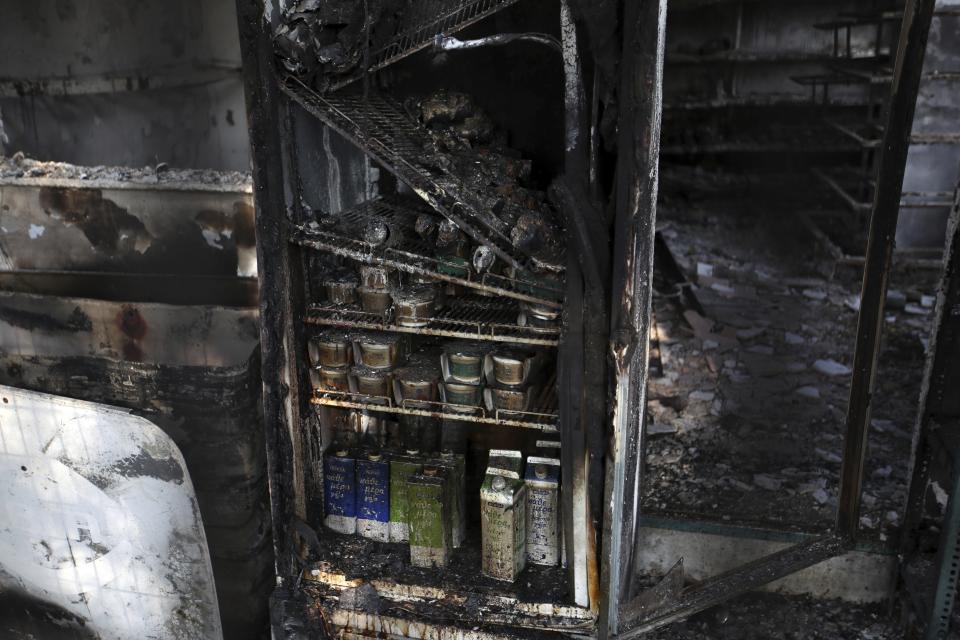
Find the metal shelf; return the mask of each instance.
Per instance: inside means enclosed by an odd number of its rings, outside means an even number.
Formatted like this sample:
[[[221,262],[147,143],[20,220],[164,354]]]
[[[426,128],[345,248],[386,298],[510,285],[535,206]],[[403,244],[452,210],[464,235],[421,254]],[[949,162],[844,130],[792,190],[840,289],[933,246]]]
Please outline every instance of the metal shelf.
[[[470,340],[555,347],[559,340],[559,328],[536,329],[517,325],[516,320],[519,310],[505,305],[498,305],[486,298],[460,298],[454,300],[450,306],[441,310],[423,327],[402,326],[377,314],[365,312],[355,306],[313,305],[309,306],[306,322],[310,324],[347,328],[446,337]]]
[[[510,240],[511,223],[492,213],[503,207],[504,201],[494,194],[478,193],[454,172],[455,159],[440,151],[429,132],[408,116],[401,104],[386,95],[372,92],[367,96],[349,92],[340,92],[324,96],[311,89],[295,77],[288,75],[281,79],[281,89],[292,99],[313,115],[335,130],[385,167],[437,211],[452,221],[476,242],[488,245],[502,261],[519,270],[526,270],[523,262],[516,254]],[[559,255],[556,262],[561,265],[566,263]]]
[[[555,385],[551,382],[545,386],[543,394],[538,400],[534,409],[530,411],[513,411],[499,410],[489,411],[483,406],[472,407],[441,402],[411,401],[411,407],[404,404],[398,405],[393,398],[338,391],[316,391],[310,402],[316,405],[336,407],[375,412],[427,417],[537,430],[547,433],[559,433],[559,423]],[[431,408],[423,408],[427,404]]]
[[[561,307],[562,291],[537,284],[536,289],[550,294],[554,299],[529,293],[512,278],[490,273],[477,275],[470,269],[465,277],[451,275],[443,270],[461,270],[465,267],[431,255],[430,247],[413,231],[417,215],[433,212],[414,199],[394,196],[389,198],[375,198],[339,214],[330,229],[317,224],[295,226],[291,233],[291,241],[306,247],[339,255],[362,263],[389,266],[405,272],[459,285],[491,294],[557,308]],[[389,227],[402,229],[403,238],[392,245],[378,247],[356,238],[360,231],[372,220],[380,220]]]
[[[872,200],[859,200],[853,193],[858,185],[864,185],[871,191],[874,187],[874,181],[858,174],[854,169],[835,169],[828,173],[825,169],[814,168],[813,173],[832,191],[841,198],[849,209],[856,212],[867,213],[871,211],[873,205]],[[901,196],[900,207],[911,209],[940,209],[952,206],[949,193],[933,192],[902,192]]]
[[[849,139],[853,141],[863,149],[877,149],[882,143],[882,138],[872,136],[882,136],[882,131],[878,126],[870,124],[849,124],[831,119],[825,119],[827,125]]]
[[[816,176],[820,180],[838,196],[851,211],[862,213],[869,213],[872,208],[872,202],[858,200],[853,194],[848,180],[842,183],[844,177],[829,174],[823,170],[816,168],[812,170]],[[855,178],[855,180],[862,181],[862,178]]]
[[[673,65],[720,64],[729,63],[756,64],[775,63],[796,64],[818,62],[826,63],[833,60],[834,56],[827,53],[807,51],[792,51],[731,49],[714,53],[704,54],[688,53],[676,51],[665,53],[665,63]]]
[[[883,129],[875,124],[860,124],[844,123],[836,120],[826,119],[827,125],[855,142],[863,149],[878,149],[882,143]],[[960,144],[960,133],[921,132],[910,135],[910,145],[953,145]]]
[[[449,35],[461,30],[501,10],[516,4],[519,0],[470,0],[466,1],[434,0],[419,0],[407,5],[400,22],[386,42],[370,52],[370,65],[367,71],[372,72],[386,67],[431,45],[437,34]],[[331,86],[335,89],[342,87],[355,81],[363,76],[363,71],[346,78],[335,81]]]

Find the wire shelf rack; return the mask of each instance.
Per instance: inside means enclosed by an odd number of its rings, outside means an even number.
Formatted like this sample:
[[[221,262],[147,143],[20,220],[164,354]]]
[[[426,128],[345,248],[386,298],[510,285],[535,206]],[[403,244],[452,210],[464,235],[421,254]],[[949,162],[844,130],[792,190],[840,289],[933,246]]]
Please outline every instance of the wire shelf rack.
[[[408,3],[401,20],[386,37],[373,38],[381,41],[370,52],[368,73],[382,69],[431,45],[437,35],[450,35],[515,4],[520,0],[415,0]],[[364,74],[360,71],[345,78],[333,79],[331,89],[336,90],[362,78]]]
[[[456,164],[450,156],[439,151],[428,131],[408,116],[400,104],[388,96],[371,92],[367,97],[348,91],[322,96],[294,76],[288,75],[281,81],[281,87],[288,96],[313,115],[345,137],[385,167],[437,211],[452,221],[476,242],[488,245],[502,261],[519,270],[524,270],[525,266],[510,242],[510,224],[493,213],[501,202],[499,196],[477,192],[455,173]]]
[[[427,277],[433,280],[452,283],[490,294],[558,308],[564,292],[538,283],[534,288],[517,283],[514,279],[497,274],[489,273],[478,275],[468,268],[465,276],[453,275],[464,270],[464,265],[451,262],[431,255],[431,248],[413,231],[417,215],[431,211],[412,198],[392,197],[372,199],[339,214],[330,229],[319,225],[297,225],[292,229],[290,237],[293,242],[312,249],[332,253],[358,262],[392,267],[404,272]],[[394,244],[378,247],[357,238],[358,233],[371,221],[379,221],[394,229],[399,229],[403,237]]]
[[[316,405],[354,409],[375,412],[418,416],[538,430],[547,433],[559,433],[559,420],[557,412],[557,398],[554,384],[549,384],[534,404],[534,408],[529,411],[513,411],[498,409],[492,411],[482,406],[467,406],[435,401],[414,400],[397,403],[394,398],[382,396],[372,396],[345,391],[316,391],[310,401]]]
[[[457,298],[447,307],[438,311],[422,328],[399,325],[394,321],[379,314],[365,312],[355,306],[342,306],[327,304],[319,304],[308,306],[307,323],[316,325],[454,338],[470,340],[552,347],[558,346],[560,328],[536,328],[516,325],[518,309],[503,305],[493,305],[487,298]]]

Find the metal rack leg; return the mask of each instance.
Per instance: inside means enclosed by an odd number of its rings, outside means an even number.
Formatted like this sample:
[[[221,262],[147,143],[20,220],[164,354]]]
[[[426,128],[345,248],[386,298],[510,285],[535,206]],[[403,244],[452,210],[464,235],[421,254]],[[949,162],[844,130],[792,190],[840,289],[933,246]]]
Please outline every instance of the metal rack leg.
[[[940,640],[947,637],[950,625],[957,590],[958,574],[960,574],[960,464],[955,463],[952,472],[952,484],[948,501],[945,511],[936,559],[937,580],[924,636],[925,640]]]

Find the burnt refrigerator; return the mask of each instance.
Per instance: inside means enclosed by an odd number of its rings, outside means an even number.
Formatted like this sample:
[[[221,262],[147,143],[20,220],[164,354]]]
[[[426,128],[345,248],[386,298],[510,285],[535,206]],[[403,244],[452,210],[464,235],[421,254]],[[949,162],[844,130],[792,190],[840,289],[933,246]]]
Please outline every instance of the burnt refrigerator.
[[[609,96],[624,89],[590,39],[603,34],[600,19],[564,2],[483,1],[241,2],[238,6],[256,185],[265,411],[278,579],[271,610],[275,637],[503,637],[560,634],[611,637],[618,631],[621,604],[629,592],[647,348],[659,103],[653,96],[616,108]],[[641,21],[635,7],[607,15],[612,35],[623,21],[646,25],[652,36],[619,66],[658,83],[663,50],[655,3],[651,20]],[[603,127],[621,150],[604,152]],[[623,140],[646,140],[642,155]],[[626,29],[630,43],[644,34]]]

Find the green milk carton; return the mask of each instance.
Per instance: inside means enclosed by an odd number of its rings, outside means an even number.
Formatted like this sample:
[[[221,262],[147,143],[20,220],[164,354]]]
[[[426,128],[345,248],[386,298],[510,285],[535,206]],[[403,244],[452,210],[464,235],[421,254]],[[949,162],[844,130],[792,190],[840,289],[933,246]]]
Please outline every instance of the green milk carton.
[[[460,548],[466,535],[466,481],[465,456],[449,450],[444,450],[437,456],[429,460],[428,464],[440,467],[446,471],[449,481],[451,497],[451,507],[450,522],[452,545],[454,549]]]
[[[407,507],[409,523],[409,536],[411,564],[420,567],[446,567],[452,546],[451,525],[451,495],[449,478],[444,468],[427,465],[422,471],[407,478]]]
[[[405,542],[409,541],[407,481],[408,477],[421,471],[423,466],[423,457],[415,450],[408,450],[403,453],[394,453],[390,455],[390,476],[389,499],[390,503],[389,524],[389,542]]]

